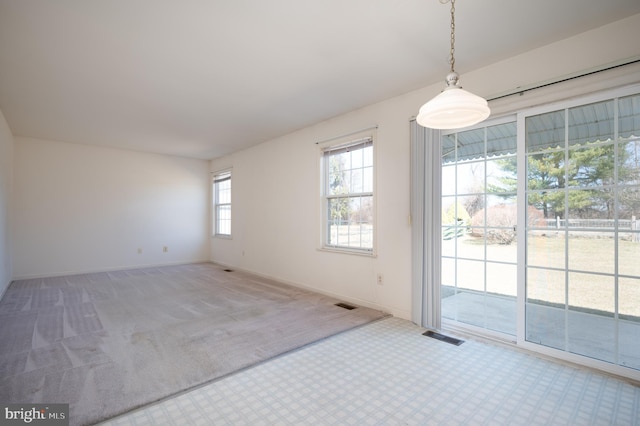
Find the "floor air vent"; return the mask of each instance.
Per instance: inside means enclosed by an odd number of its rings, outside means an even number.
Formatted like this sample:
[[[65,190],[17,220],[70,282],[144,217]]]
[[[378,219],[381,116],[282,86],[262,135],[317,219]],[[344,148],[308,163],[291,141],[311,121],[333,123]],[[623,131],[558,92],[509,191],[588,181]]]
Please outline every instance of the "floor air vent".
[[[345,303],[340,302],[342,303],[338,303],[334,305],[345,309],[350,310],[356,309],[356,307]]]
[[[447,336],[441,334],[430,330],[422,334],[425,336],[431,337],[438,340],[458,346],[465,342],[462,340]]]

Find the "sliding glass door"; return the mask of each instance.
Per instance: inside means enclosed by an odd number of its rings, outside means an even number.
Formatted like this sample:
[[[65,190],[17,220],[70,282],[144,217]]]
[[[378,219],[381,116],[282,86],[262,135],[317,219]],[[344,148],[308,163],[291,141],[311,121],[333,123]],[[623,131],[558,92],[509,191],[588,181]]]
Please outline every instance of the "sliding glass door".
[[[639,225],[640,213],[640,96],[635,95],[550,111],[525,117],[527,227],[526,240],[526,341],[640,370],[640,229]]]
[[[516,122],[511,121],[467,131],[444,135],[442,141],[442,317],[479,327],[516,336],[517,248],[516,228],[517,222],[516,189]]]
[[[567,354],[567,359],[577,355],[640,371],[640,90],[636,87],[564,103],[533,108],[504,119],[487,123],[480,127],[442,135],[442,252],[441,309],[443,318],[461,325],[497,332],[520,344],[553,354]]]

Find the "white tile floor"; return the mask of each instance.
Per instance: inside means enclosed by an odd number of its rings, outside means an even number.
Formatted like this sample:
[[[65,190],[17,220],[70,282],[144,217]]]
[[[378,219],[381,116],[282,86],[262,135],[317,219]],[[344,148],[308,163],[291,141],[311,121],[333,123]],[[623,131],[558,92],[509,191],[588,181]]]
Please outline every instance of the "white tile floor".
[[[135,425],[640,425],[640,388],[623,381],[588,370],[566,366],[506,348],[472,340],[456,346],[420,335],[424,330],[403,319],[389,318],[341,334],[232,375],[179,396],[108,421],[104,426]]]

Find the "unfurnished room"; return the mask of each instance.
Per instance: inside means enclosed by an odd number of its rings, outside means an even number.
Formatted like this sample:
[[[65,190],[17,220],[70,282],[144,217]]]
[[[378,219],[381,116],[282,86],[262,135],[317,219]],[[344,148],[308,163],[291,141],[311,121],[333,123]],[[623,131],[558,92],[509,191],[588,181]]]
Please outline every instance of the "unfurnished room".
[[[0,0],[0,425],[640,425],[640,3],[636,0],[388,0],[235,0]]]

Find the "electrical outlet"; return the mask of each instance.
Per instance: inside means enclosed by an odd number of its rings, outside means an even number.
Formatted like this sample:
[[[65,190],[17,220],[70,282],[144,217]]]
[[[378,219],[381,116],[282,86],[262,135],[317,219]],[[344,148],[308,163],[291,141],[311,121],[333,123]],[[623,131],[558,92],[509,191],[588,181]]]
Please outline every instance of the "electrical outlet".
[[[138,248],[137,251],[138,254],[142,254],[143,251],[142,248]]]
[[[383,285],[384,283],[384,275],[380,273],[378,273],[377,276],[377,284],[379,285]]]
[[[164,253],[168,252],[168,246],[164,246],[163,248],[163,252],[166,252]]]

